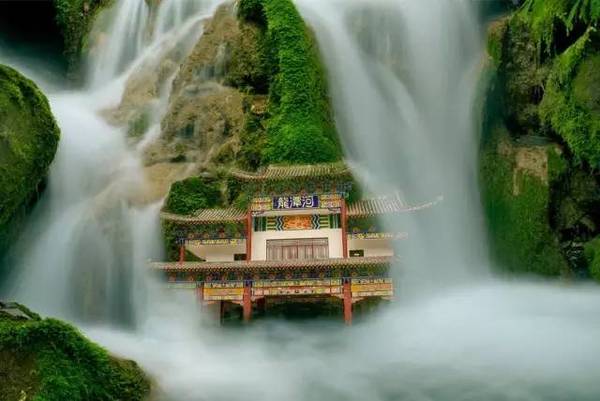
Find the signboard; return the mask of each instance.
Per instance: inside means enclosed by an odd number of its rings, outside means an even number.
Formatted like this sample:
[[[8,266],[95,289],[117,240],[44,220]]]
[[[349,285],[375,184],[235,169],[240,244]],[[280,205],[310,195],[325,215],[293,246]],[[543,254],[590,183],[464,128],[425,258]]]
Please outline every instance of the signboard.
[[[208,282],[204,284],[203,300],[208,301],[241,301],[243,298],[243,294],[244,290],[243,286],[243,282],[222,282],[210,283]]]
[[[190,245],[239,245],[244,244],[245,240],[243,239],[229,239],[225,238],[227,239],[196,239],[188,241],[189,246]]]
[[[342,198],[340,194],[323,194],[319,195],[313,194],[308,195],[290,195],[255,198],[252,203],[252,211],[256,212],[294,210],[305,209],[316,209],[320,208],[329,209],[336,209],[341,207]]]
[[[325,295],[342,294],[341,279],[291,279],[289,280],[256,280],[252,289],[252,295],[257,297],[268,296],[283,296],[306,295]]]
[[[391,278],[379,278],[377,279],[370,278],[366,279],[352,279],[351,286],[352,298],[370,297],[389,297],[393,296],[394,290]]]
[[[353,233],[347,235],[348,239],[355,239],[359,240],[364,239],[385,239],[401,240],[409,238],[407,233],[380,233],[376,232],[368,233]]]
[[[319,196],[315,195],[299,195],[295,196],[280,196],[272,198],[272,210],[293,209],[303,209],[318,208],[320,203],[319,200]]]

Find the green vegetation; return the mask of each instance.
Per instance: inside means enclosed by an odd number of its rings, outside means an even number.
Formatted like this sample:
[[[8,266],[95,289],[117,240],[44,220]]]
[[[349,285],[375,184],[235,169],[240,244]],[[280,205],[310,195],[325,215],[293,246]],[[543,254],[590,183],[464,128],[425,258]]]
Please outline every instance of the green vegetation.
[[[482,184],[482,194],[490,235],[492,239],[492,248],[495,259],[504,269],[513,272],[523,272],[547,275],[557,275],[566,270],[565,260],[561,254],[557,238],[550,228],[549,219],[549,186],[538,177],[531,175],[524,171],[515,170],[514,157],[498,153],[497,149],[500,136],[494,138],[483,153],[481,174]]]
[[[600,54],[595,54],[585,57],[589,52],[591,30],[585,34],[556,59],[546,86],[546,92],[540,107],[540,114],[542,121],[549,123],[553,129],[566,141],[573,153],[577,162],[584,161],[595,167],[600,166],[600,113],[595,103],[600,96],[600,89],[597,81],[600,76]]]
[[[136,401],[144,399],[150,390],[149,382],[137,365],[132,361],[121,360],[110,356],[104,349],[90,342],[76,329],[70,325],[54,319],[42,319],[38,316],[29,312],[30,320],[16,318],[0,312],[0,372],[9,379],[0,381],[0,400],[7,401],[30,399],[36,401]]]
[[[508,27],[505,20],[501,20],[496,22],[491,25],[488,31],[487,50],[488,54],[492,59],[497,67],[500,64],[502,60],[503,42],[505,39],[506,32]]]
[[[241,0],[238,13],[242,19],[254,22],[266,30],[265,38],[268,50],[264,56],[269,58],[265,64],[271,66],[272,70],[269,85],[269,110],[270,118],[267,125],[267,136],[266,145],[262,151],[262,164],[280,163],[295,164],[329,162],[341,159],[341,153],[331,112],[324,72],[314,39],[291,0]]]
[[[585,245],[585,255],[589,270],[590,274],[596,281],[600,282],[600,237],[598,237],[593,240],[589,242]]]
[[[60,132],[53,117],[47,100],[34,83],[9,67],[0,65],[0,255],[19,227],[18,218],[24,214],[30,202],[35,198],[39,187],[47,173],[48,168],[54,157],[59,140]]]
[[[97,12],[102,8],[110,4],[113,0],[54,0],[56,12],[56,22],[63,34],[65,49],[65,55],[72,70],[77,68],[81,53],[85,48],[88,34]]]
[[[527,20],[534,38],[540,47],[544,47],[549,52],[554,49],[556,34],[559,28],[564,28],[567,35],[571,34],[574,30],[582,25],[596,25],[600,19],[600,3],[596,0],[526,0],[520,12]]]
[[[202,177],[192,177],[190,178],[176,182],[172,185],[165,206],[165,210],[169,212],[184,215],[190,215],[200,209],[218,207],[221,203],[221,198],[220,183],[216,178]]]

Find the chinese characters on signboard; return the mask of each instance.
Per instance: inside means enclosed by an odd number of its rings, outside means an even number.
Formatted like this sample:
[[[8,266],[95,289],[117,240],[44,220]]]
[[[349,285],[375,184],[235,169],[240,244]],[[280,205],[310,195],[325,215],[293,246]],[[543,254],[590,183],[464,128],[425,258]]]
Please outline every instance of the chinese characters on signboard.
[[[299,195],[297,196],[280,196],[272,198],[272,206],[273,210],[292,209],[296,209],[319,208],[319,197],[316,195]]]
[[[342,198],[340,194],[323,194],[317,195],[314,194],[310,195],[288,195],[269,197],[258,197],[253,199],[251,209],[254,212],[260,212],[278,210],[319,209],[317,208],[334,209],[340,209],[342,202]]]

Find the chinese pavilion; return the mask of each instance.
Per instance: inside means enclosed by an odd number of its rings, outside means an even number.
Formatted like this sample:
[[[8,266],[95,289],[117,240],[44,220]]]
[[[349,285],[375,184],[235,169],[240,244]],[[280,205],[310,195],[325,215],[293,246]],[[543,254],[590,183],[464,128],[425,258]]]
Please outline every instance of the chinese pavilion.
[[[341,164],[331,164],[281,167],[271,166],[258,173],[232,171],[229,178],[242,188],[239,198],[246,196],[244,208],[238,205],[215,209],[199,209],[192,215],[180,215],[162,211],[161,218],[174,234],[170,236],[178,248],[178,260],[165,263],[152,263],[153,268],[164,272],[171,288],[195,290],[199,301],[204,306],[215,305],[221,314],[231,303],[242,306],[244,321],[250,320],[254,312],[264,310],[269,301],[292,302],[301,300],[331,298],[341,300],[345,322],[351,323],[353,304],[362,300],[375,298],[390,300],[394,294],[394,286],[388,270],[395,259],[393,241],[405,238],[407,233],[390,233],[378,228],[377,219],[385,215],[414,211],[430,207],[438,201],[410,207],[397,196],[372,199],[359,199],[348,168]]]

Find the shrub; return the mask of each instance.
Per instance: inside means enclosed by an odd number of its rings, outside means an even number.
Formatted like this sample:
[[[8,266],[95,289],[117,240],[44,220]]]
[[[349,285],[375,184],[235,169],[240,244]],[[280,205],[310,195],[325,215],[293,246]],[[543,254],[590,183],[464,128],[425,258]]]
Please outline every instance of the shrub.
[[[191,177],[184,180],[176,182],[172,185],[165,206],[165,210],[172,213],[187,215],[191,214],[200,209],[211,208],[215,207],[221,204],[221,197],[220,184],[218,180],[214,178],[200,177]]]

